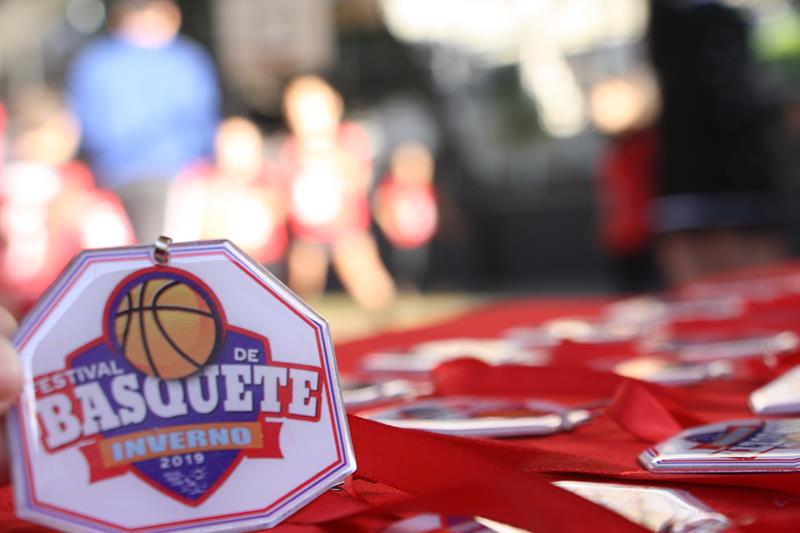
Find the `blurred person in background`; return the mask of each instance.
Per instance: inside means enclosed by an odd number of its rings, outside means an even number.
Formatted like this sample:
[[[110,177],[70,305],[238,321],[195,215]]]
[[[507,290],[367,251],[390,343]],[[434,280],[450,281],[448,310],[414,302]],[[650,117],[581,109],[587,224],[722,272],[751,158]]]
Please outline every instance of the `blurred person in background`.
[[[6,154],[6,115],[5,108],[2,102],[0,102],[0,171],[1,173],[5,162]]]
[[[749,25],[736,9],[716,1],[684,0],[651,0],[651,17],[648,37],[652,62],[657,72],[661,92],[662,114],[658,125],[661,147],[657,170],[658,181],[655,228],[660,234],[658,249],[659,260],[669,282],[676,284],[692,280],[707,273],[775,261],[784,256],[784,243],[778,228],[780,219],[775,194],[776,163],[769,137],[775,125],[768,111],[749,43]]]
[[[10,340],[17,329],[16,321],[9,311],[0,306],[0,370],[0,418],[0,423],[5,423],[5,416],[7,412],[17,401],[23,387],[23,374],[21,362],[22,358]],[[9,455],[5,446],[0,449],[0,483],[5,484],[10,483],[10,472]],[[4,528],[9,529],[14,528],[7,526]]]
[[[429,256],[429,245],[437,230],[438,219],[437,196],[433,185],[434,171],[434,156],[427,147],[418,142],[403,142],[392,153],[389,174],[384,177],[378,188],[375,199],[375,219],[392,247],[391,256],[392,269],[399,285],[416,291],[420,287],[427,269]]]
[[[18,316],[22,315],[55,279],[73,256],[83,249],[129,245],[134,242],[133,232],[122,205],[112,193],[96,190],[90,170],[86,166],[74,160],[79,134],[76,121],[66,107],[60,95],[47,89],[30,88],[14,101],[10,111],[9,160],[0,177],[0,288],[3,304]]]
[[[625,77],[615,77],[600,81],[591,88],[589,96],[590,117],[594,126],[607,137],[607,145],[600,164],[597,185],[600,241],[611,259],[617,290],[624,293],[637,293],[655,290],[659,284],[658,270],[654,259],[651,227],[653,200],[655,185],[655,168],[658,144],[654,123],[658,108],[656,83],[648,73],[637,72]]]
[[[302,296],[311,299],[318,297],[324,291],[328,267],[332,263],[343,285],[358,304],[367,309],[384,309],[393,301],[395,292],[394,284],[380,258],[375,240],[369,232],[370,218],[368,191],[372,174],[372,153],[365,132],[354,123],[342,122],[343,104],[341,96],[321,78],[304,75],[292,81],[284,94],[284,110],[292,135],[282,149],[282,160],[290,180],[290,226],[294,239],[289,252],[288,265],[289,285]]]
[[[196,164],[186,170],[171,187],[167,207],[167,234],[179,241],[226,238],[238,245],[249,255],[279,277],[283,277],[285,255],[288,246],[287,215],[287,194],[285,183],[277,165],[265,162],[263,140],[257,125],[242,117],[231,117],[222,122],[216,133],[213,161]]]
[[[80,53],[72,65],[68,80],[71,103],[82,128],[82,146],[92,165],[100,185],[118,193],[129,213],[139,242],[151,243],[163,232],[164,212],[168,188],[179,172],[191,163],[210,155],[219,111],[219,91],[216,70],[208,53],[198,44],[180,35],[181,13],[173,0],[115,0],[110,4],[109,19],[110,35],[92,43]]]

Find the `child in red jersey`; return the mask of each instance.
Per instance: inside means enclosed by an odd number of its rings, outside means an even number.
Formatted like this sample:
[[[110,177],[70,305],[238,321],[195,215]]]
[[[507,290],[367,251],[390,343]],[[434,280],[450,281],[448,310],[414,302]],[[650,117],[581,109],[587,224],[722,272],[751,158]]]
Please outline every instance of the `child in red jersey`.
[[[30,89],[17,100],[10,113],[10,159],[0,176],[0,300],[17,316],[22,315],[54,280],[73,256],[83,249],[128,245],[134,242],[132,230],[122,205],[113,194],[95,189],[92,175],[86,166],[74,160],[79,134],[75,121],[66,109],[59,95],[44,89]]]
[[[229,239],[243,249],[246,253],[280,277],[283,272],[283,264],[288,244],[288,233],[286,227],[286,190],[281,174],[276,165],[265,162],[263,140],[256,125],[243,117],[232,117],[224,121],[217,130],[215,141],[215,159],[213,163],[200,163],[187,170],[175,183],[170,191],[167,210],[167,233],[176,240],[187,241],[203,239]]]
[[[600,239],[611,260],[617,290],[626,293],[639,293],[655,290],[660,286],[659,274],[653,254],[652,214],[655,189],[655,165],[659,149],[659,139],[652,125],[658,110],[657,93],[651,76],[644,72],[635,72],[623,78],[611,78],[600,81],[590,90],[590,116],[595,127],[607,136],[607,145],[598,169],[597,184]]]
[[[429,244],[436,232],[438,220],[437,198],[433,183],[434,160],[429,150],[420,143],[408,142],[402,144],[395,149],[392,156],[390,174],[385,177],[377,191],[375,206],[376,219],[380,227],[393,247],[392,257],[395,276],[402,282],[407,284],[412,288],[418,288],[427,269]]]
[[[308,298],[318,297],[324,289],[328,266],[332,263],[342,283],[358,304],[368,309],[386,308],[394,298],[394,285],[379,256],[375,241],[369,232],[370,216],[367,193],[372,170],[372,156],[365,133],[357,125],[341,122],[343,104],[340,95],[321,79],[307,76],[292,81],[284,96],[285,114],[293,134],[283,148],[283,162],[291,180],[291,202],[290,225],[295,239],[289,254],[289,284],[298,293]]]

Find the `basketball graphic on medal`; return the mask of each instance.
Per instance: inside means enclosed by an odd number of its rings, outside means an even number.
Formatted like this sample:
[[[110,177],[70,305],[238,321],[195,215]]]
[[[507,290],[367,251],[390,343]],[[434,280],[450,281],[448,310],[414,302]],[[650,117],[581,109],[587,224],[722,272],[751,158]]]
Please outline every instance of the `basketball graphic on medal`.
[[[221,344],[224,331],[221,309],[211,292],[197,279],[185,272],[170,268],[160,267],[149,272],[139,272],[121,283],[115,297],[111,299],[107,315],[109,336],[114,348],[135,368],[145,374],[163,379],[173,380],[191,376],[208,363]]]

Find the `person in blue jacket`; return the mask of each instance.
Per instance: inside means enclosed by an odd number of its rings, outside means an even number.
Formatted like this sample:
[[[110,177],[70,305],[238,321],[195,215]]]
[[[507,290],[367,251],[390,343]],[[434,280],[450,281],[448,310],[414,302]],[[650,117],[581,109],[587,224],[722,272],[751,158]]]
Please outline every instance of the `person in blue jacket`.
[[[113,0],[109,10],[109,35],[90,43],[74,60],[68,78],[68,91],[72,108],[79,121],[82,132],[82,148],[95,172],[99,185],[115,192],[123,202],[129,214],[138,240],[144,243],[153,242],[163,230],[164,211],[168,186],[183,168],[210,153],[219,116],[220,93],[217,73],[210,55],[198,44],[179,34],[182,14],[173,0]]]

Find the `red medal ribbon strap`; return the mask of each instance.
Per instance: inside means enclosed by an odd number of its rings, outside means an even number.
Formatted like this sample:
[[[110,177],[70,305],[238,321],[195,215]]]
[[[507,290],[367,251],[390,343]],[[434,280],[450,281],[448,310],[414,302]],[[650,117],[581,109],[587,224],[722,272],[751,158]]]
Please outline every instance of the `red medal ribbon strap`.
[[[575,530],[577,516],[582,524],[591,524],[591,530],[603,533],[644,531],[640,527],[607,510],[551,485],[550,480],[584,478],[578,475],[561,474],[556,477],[523,473],[484,454],[483,441],[442,436],[419,431],[399,429],[351,416],[350,420],[359,468],[353,479],[348,481],[345,493],[329,492],[289,519],[288,523],[294,525],[321,525],[323,531],[379,531],[401,516],[420,513],[436,513],[451,516],[482,516],[534,531],[561,533]],[[662,481],[650,476],[649,482],[695,481],[694,477],[670,476]],[[726,476],[697,476],[714,479],[719,485]],[[757,531],[757,528],[733,528],[727,531]],[[614,482],[613,478],[594,478],[590,480]],[[747,512],[762,511],[760,505]],[[372,505],[365,507],[366,500],[372,500]],[[786,526],[786,519],[775,522]],[[742,489],[724,488],[728,492]],[[707,491],[722,490],[709,487]]]
[[[438,394],[468,394],[532,396],[548,394],[554,398],[576,396],[580,393],[586,398],[614,397],[608,418],[619,428],[645,442],[659,441],[685,428],[734,417],[747,417],[746,396],[741,399],[742,412],[695,410],[695,404],[683,389],[671,389],[602,372],[587,370],[512,366],[492,367],[475,360],[460,360],[441,365],[434,373]],[[604,475],[609,479],[645,481],[658,484],[687,483],[709,486],[720,485],[776,490],[791,494],[800,494],[800,477],[795,475],[763,473],[729,475],[725,474],[706,474],[654,475],[638,466],[636,457],[646,446],[633,448],[623,456],[607,446],[617,446],[618,439],[610,432],[611,439],[601,438],[592,447],[570,445],[584,442],[585,438],[577,439],[579,435],[602,423],[605,417],[589,422],[589,427],[576,429],[574,434],[559,434],[541,441],[534,439],[498,441],[459,439],[456,445],[473,447],[483,454],[495,457],[530,473],[551,473],[557,475]],[[550,449],[543,444],[557,441],[564,444],[556,450]],[[640,403],[656,405],[655,412],[639,408]],[[646,423],[646,430],[638,429],[639,423]],[[604,461],[607,452],[610,460]],[[431,434],[431,438],[442,438]]]
[[[550,350],[551,359],[550,366],[559,367],[578,367],[586,369],[594,361],[602,361],[606,363],[623,360],[638,355],[637,343],[633,341],[622,341],[595,343],[589,342],[580,342],[564,339]]]
[[[515,365],[491,366],[474,359],[462,359],[445,363],[436,368],[433,374],[437,394],[442,396],[466,394],[510,396],[547,397],[571,396],[598,399],[611,397],[618,385],[627,379],[611,373],[581,368],[549,367],[539,367]]]
[[[110,437],[98,437],[91,443],[80,448],[89,465],[91,482],[121,475],[128,471],[131,463],[178,454],[223,450],[241,450],[246,457],[269,458],[282,458],[279,438],[281,423],[267,421],[263,419],[253,422],[228,422],[196,424],[149,430]]]
[[[666,392],[660,387],[645,384],[631,380],[623,383],[617,388],[610,404],[606,409],[606,414],[612,418],[622,429],[642,440],[653,443],[658,443],[671,437],[685,428],[700,425],[706,422],[687,412],[668,397]],[[662,393],[657,396],[653,391]]]
[[[523,396],[529,397],[602,399],[613,398],[606,411],[622,429],[647,442],[657,442],[668,438],[684,428],[703,424],[709,422],[689,412],[685,402],[672,391],[660,386],[604,372],[581,368],[515,366],[511,365],[492,367],[476,360],[459,360],[440,365],[434,372],[437,393],[445,396],[463,394]]]
[[[563,533],[576,530],[576,517],[593,524],[592,531],[603,533],[640,533],[645,530],[639,526],[606,509],[551,485],[549,479],[541,477],[506,476],[501,477],[477,476],[474,483],[455,486],[436,492],[427,492],[395,504],[376,507],[363,513],[323,523],[325,530],[354,531],[379,531],[400,518],[411,515],[432,513],[453,517],[467,517],[478,516],[537,532]],[[378,517],[382,517],[382,523],[377,522]]]
[[[330,525],[344,525],[364,518],[364,513],[396,515],[400,513],[434,512],[455,516],[482,516],[538,532],[561,532],[569,530],[577,514],[587,523],[603,525],[596,531],[640,533],[642,529],[616,514],[551,485],[549,476],[524,474],[473,447],[471,440],[447,437],[419,431],[399,429],[350,415],[349,423],[355,446],[358,470],[347,490],[354,498],[362,499],[358,486],[360,481],[384,485],[398,489],[396,499],[357,513],[344,512],[339,516],[331,515]],[[292,523],[299,523],[305,513],[301,512],[292,519]],[[317,516],[312,519],[317,523],[322,516]]]

